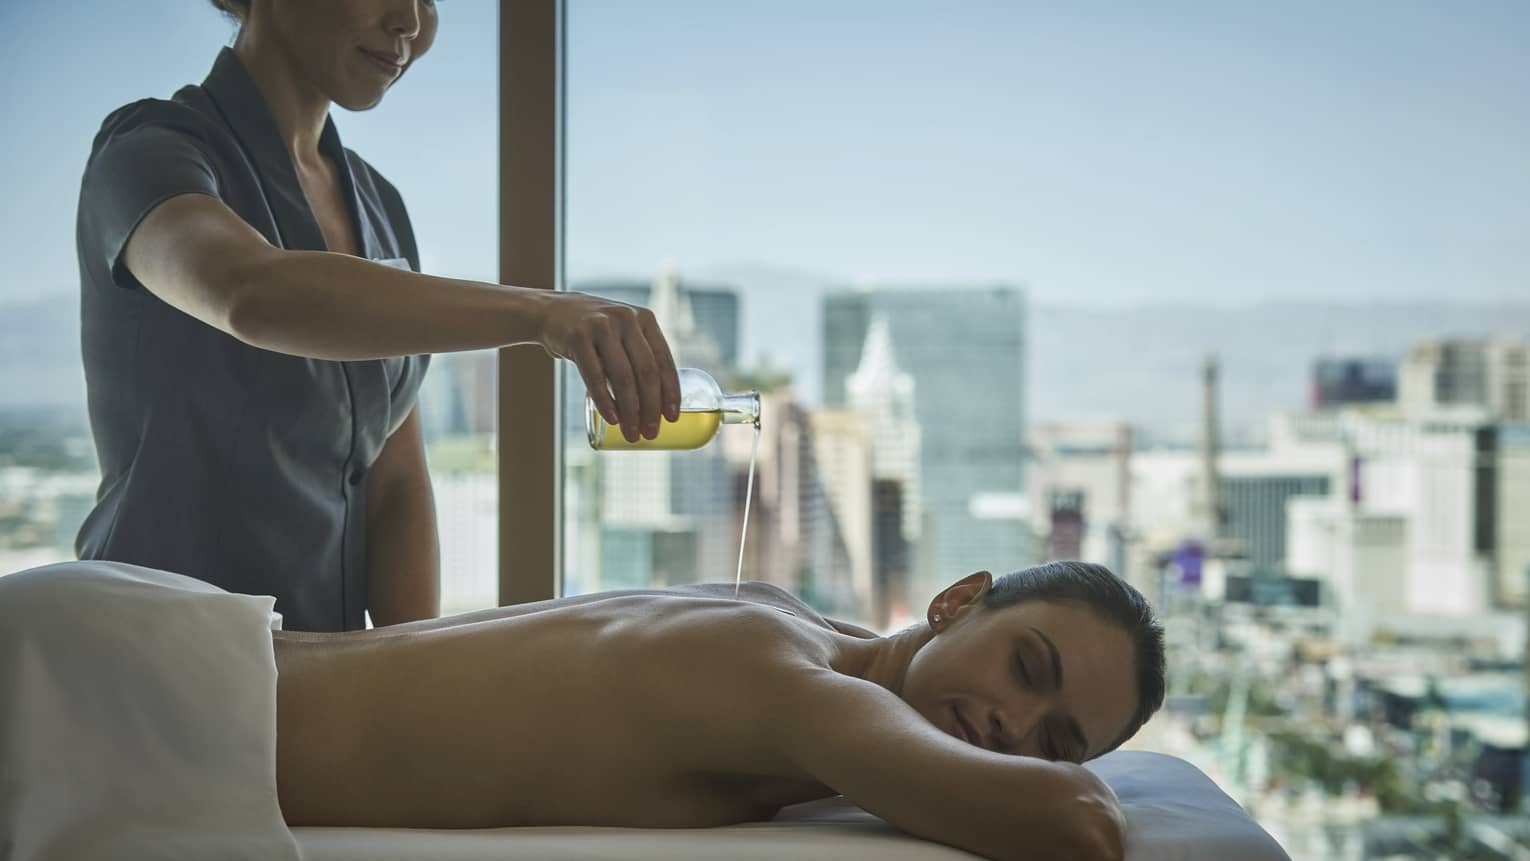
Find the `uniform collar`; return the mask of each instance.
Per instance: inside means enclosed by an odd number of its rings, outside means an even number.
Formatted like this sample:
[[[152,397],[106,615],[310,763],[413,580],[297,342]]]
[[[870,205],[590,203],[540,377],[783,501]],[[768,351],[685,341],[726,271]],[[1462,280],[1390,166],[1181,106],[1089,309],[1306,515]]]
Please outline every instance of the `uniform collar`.
[[[222,114],[255,169],[280,234],[278,243],[287,250],[327,251],[322,231],[302,190],[292,159],[280,137],[279,129],[262,94],[234,50],[223,47],[202,86]],[[365,256],[379,257],[378,241],[369,224],[359,223],[359,214],[365,211],[358,200],[350,165],[332,118],[327,115],[319,143],[320,153],[329,157],[338,172],[351,223]]]

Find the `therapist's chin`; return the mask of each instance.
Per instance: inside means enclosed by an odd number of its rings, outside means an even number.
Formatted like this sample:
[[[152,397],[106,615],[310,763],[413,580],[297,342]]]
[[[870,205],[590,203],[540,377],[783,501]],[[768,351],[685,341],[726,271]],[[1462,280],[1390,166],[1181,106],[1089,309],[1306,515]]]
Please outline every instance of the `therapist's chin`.
[[[383,90],[369,93],[359,93],[354,91],[330,98],[333,103],[351,112],[361,112],[370,110],[380,105],[387,91],[385,87]]]
[[[371,110],[379,105],[393,84],[403,77],[401,75],[390,83],[380,86],[374,82],[361,83],[357,82],[344,86],[334,88],[329,95],[331,102],[349,111],[356,112]]]

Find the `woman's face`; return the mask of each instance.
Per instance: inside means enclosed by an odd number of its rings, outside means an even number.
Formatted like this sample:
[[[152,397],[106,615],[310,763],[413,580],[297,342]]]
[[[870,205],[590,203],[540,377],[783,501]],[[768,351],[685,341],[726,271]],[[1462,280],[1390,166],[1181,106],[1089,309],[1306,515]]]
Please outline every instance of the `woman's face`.
[[[375,106],[386,91],[432,45],[438,24],[435,0],[254,0],[251,21],[259,40],[279,48],[313,86],[334,103],[351,110],[364,110]]]
[[[954,736],[995,751],[1079,763],[1105,752],[1128,726],[1136,707],[1134,646],[1125,630],[1084,605],[1033,600],[991,611],[980,604],[991,585],[990,575],[981,571],[947,588],[930,603],[929,620],[936,635],[913,656],[904,682],[902,697],[933,724]]]

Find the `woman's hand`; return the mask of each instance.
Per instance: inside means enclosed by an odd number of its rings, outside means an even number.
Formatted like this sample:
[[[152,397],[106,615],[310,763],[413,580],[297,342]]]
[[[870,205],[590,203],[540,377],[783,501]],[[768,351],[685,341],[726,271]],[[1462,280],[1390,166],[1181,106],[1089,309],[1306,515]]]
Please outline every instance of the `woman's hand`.
[[[640,435],[651,440],[657,435],[661,415],[671,421],[678,420],[680,392],[676,367],[666,340],[651,310],[576,292],[548,292],[537,341],[552,355],[574,362],[598,411],[608,424],[619,426],[628,442],[635,442]]]

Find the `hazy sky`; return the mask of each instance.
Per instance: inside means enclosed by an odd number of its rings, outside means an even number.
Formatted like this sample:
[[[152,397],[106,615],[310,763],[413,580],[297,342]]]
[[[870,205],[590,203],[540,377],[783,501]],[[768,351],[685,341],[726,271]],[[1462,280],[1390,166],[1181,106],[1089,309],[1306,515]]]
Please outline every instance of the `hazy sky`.
[[[839,279],[1012,281],[1027,284],[1037,300],[1114,304],[1161,300],[1230,303],[1294,297],[1348,300],[1530,298],[1530,4],[1521,0],[1165,3],[997,2],[569,0],[568,259],[570,274],[651,274],[665,260],[691,272],[747,264],[781,265]],[[79,177],[95,129],[113,107],[201,79],[232,28],[202,0],[74,0],[70,2],[0,2],[0,159],[8,170],[0,205],[1,301],[78,289],[73,230]],[[438,46],[372,113],[336,115],[344,139],[404,190],[430,271],[488,278],[495,263],[495,4],[486,0],[442,0]]]

